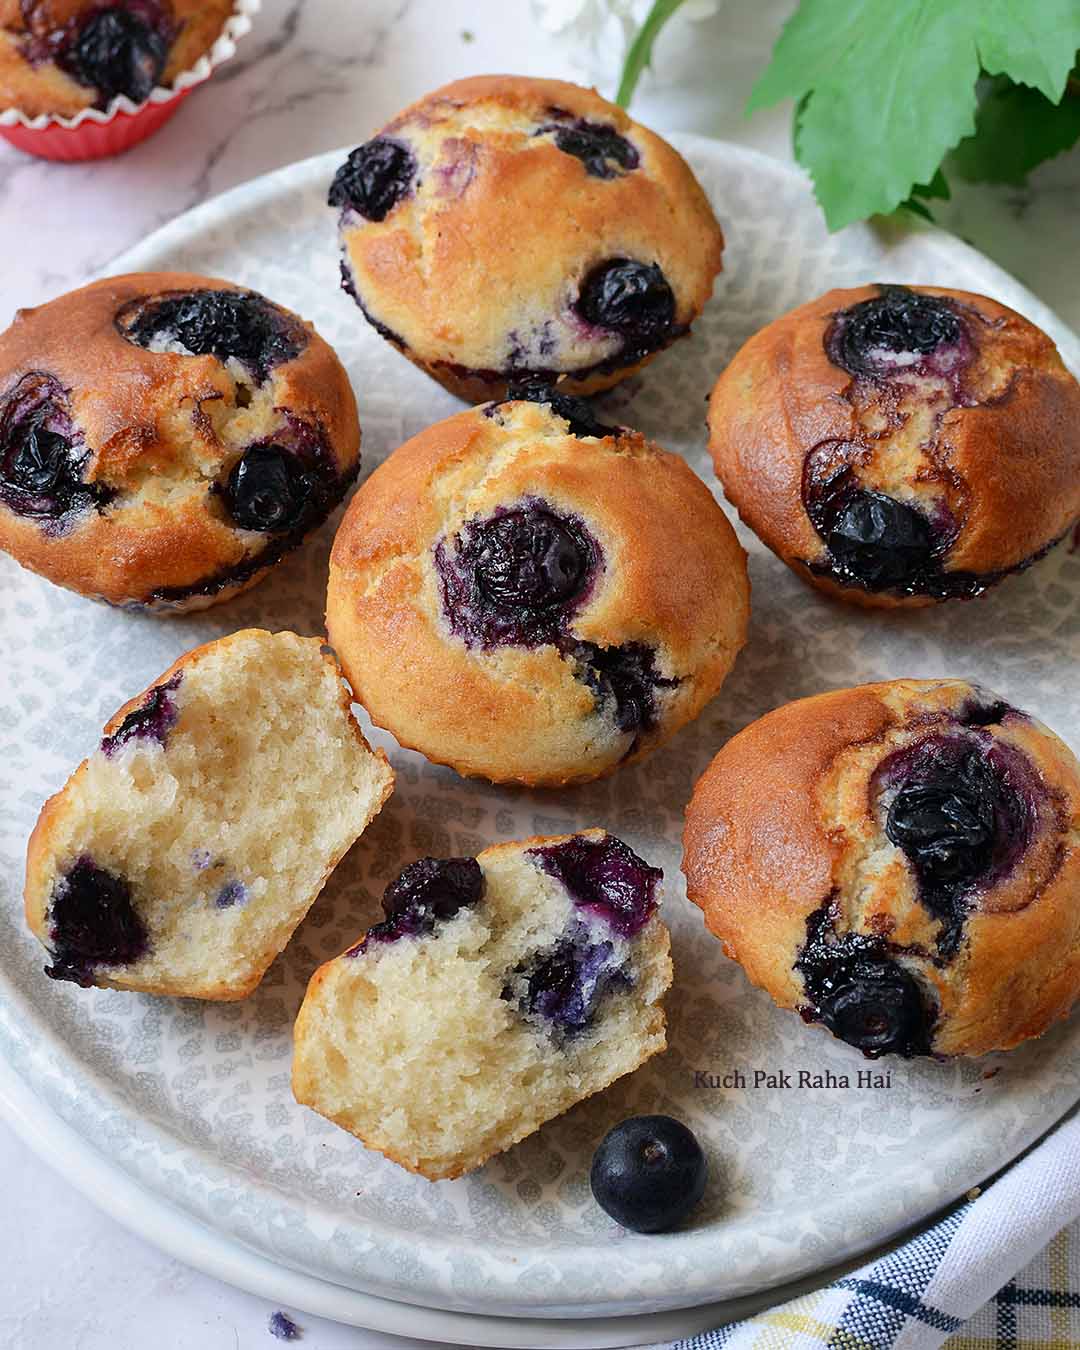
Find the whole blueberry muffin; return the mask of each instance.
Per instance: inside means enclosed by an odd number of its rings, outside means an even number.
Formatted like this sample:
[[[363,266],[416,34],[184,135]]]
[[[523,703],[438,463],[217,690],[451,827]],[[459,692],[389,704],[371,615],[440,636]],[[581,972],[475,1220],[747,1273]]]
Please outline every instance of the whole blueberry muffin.
[[[1080,998],[1080,764],[1050,730],[995,695],[968,682],[900,680],[825,693],[783,706],[753,723],[724,746],[698,783],[687,811],[684,865],[690,899],[703,909],[707,925],[757,986],[868,1055],[977,1056],[1039,1036]]]
[[[358,729],[338,667],[316,639],[245,629],[185,655],[109,721],[100,745],[44,807],[29,843],[25,893],[27,923],[51,955],[46,973],[57,980],[158,994],[230,1001],[250,994],[306,914],[334,868],[390,796],[394,777],[382,751],[372,751]]]
[[[521,398],[468,411],[434,425],[398,449],[361,488],[342,522],[332,551],[327,612],[330,639],[364,708],[402,743],[468,776],[552,786],[594,778],[647,753],[694,718],[719,689],[745,639],[750,604],[745,556],[721,507],[683,461],[630,430],[599,425],[589,404],[565,396],[529,389],[542,403]]]
[[[613,385],[688,330],[709,297],[722,260],[723,236],[701,187],[675,149],[594,92],[563,82],[510,76],[463,79],[426,96],[352,153],[333,181],[328,202],[340,211],[343,285],[378,332],[452,392],[472,402],[503,396],[509,380],[564,377],[567,393],[591,393]]]
[[[105,109],[120,94],[138,104],[147,100],[155,86],[169,87],[178,75],[192,68],[218,38],[234,8],[233,0],[86,0],[0,0],[0,111],[13,108],[32,118],[43,114],[70,117],[89,107]]]
[[[728,498],[761,539],[802,577],[833,596],[868,606],[920,606],[953,598],[971,598],[1040,558],[1080,515],[1080,389],[1048,336],[1017,313],[981,295],[927,287],[875,286],[830,292],[768,325],[743,346],[714,387],[709,413],[710,449]]]
[[[336,508],[358,473],[360,435],[354,396],[346,373],[331,348],[301,319],[257,294],[224,281],[180,273],[147,273],[106,279],[19,314],[0,340],[0,546],[26,567],[77,592],[115,604],[169,611],[205,608],[253,584]]]
[[[672,980],[669,934],[657,915],[661,874],[605,830],[596,830],[498,845],[473,858],[423,859],[410,865],[385,889],[384,918],[353,947],[315,971],[294,1027],[293,1089],[297,1101],[314,1109],[397,1163],[432,1180],[461,1176],[535,1131],[539,1126],[633,1070],[667,1046],[662,998]]]

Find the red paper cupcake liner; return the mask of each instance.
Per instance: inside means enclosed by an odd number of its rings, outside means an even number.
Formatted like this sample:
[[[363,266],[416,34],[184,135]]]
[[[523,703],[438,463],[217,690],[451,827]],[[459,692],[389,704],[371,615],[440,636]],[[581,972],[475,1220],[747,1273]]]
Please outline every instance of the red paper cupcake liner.
[[[74,162],[115,156],[133,148],[164,125],[193,91],[210,77],[215,69],[235,53],[237,40],[251,30],[251,17],[261,9],[261,0],[236,0],[234,12],[218,39],[192,70],[180,75],[172,89],[156,88],[146,103],[135,105],[123,95],[115,99],[106,111],[87,109],[72,119],[53,117],[26,118],[16,111],[0,114],[0,137],[25,152],[48,160]]]

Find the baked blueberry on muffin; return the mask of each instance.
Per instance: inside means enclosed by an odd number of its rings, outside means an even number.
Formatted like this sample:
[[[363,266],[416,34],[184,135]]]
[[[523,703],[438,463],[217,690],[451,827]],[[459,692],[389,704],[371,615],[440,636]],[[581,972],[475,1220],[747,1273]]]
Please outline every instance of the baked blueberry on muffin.
[[[0,546],[26,567],[74,591],[115,604],[170,611],[204,608],[246,589],[326,518],[342,499],[359,470],[359,431],[355,401],[346,373],[330,347],[302,320],[258,294],[221,281],[180,273],[148,273],[104,280],[19,315],[0,339]]]
[[[717,382],[709,409],[710,451],[728,497],[762,540],[800,575],[831,595],[867,606],[917,606],[976,595],[1040,558],[1080,515],[1080,389],[1046,334],[1015,312],[981,295],[926,287],[882,285],[831,292],[770,324],[745,344]]]
[[[610,387],[688,330],[708,299],[721,264],[722,234],[703,192],[685,162],[669,145],[594,92],[572,84],[511,75],[463,79],[426,96],[351,153],[334,178],[328,202],[340,212],[343,285],[378,332],[446,387],[471,403],[504,396],[509,381],[539,377],[551,382],[562,376],[568,393],[590,393]]]
[[[579,834],[498,845],[473,858],[423,859],[410,865],[385,889],[383,919],[359,943],[314,973],[296,1023],[292,1087],[296,1098],[408,1169],[433,1180],[461,1176],[535,1131],[540,1125],[641,1065],[667,1045],[662,1000],[672,976],[668,931],[656,915],[662,874],[608,833],[594,828]]]
[[[698,783],[687,811],[684,865],[690,899],[703,908],[706,924],[757,986],[868,1055],[977,1056],[1039,1036],[1080,998],[1080,764],[1050,730],[995,695],[968,682],[900,680],[826,693],[785,705],[753,723],[724,746]]]
[[[0,0],[0,111],[14,107],[30,118],[45,114],[70,117],[89,107],[106,109],[116,96],[125,96],[137,105],[147,100],[155,86],[170,86],[177,76],[194,66],[220,35],[234,8],[233,0],[117,0],[113,4],[96,0]]]
[[[551,786],[594,778],[647,753],[696,716],[718,690],[745,640],[749,603],[745,556],[720,506],[683,461],[630,430],[603,427],[587,403],[531,388],[523,398],[467,411],[433,426],[397,450],[362,487],[342,522],[332,551],[327,616],[330,639],[358,696],[374,720],[405,744],[465,775]]]
[[[393,774],[381,751],[371,751],[356,725],[338,667],[316,639],[246,629],[187,654],[111,719],[99,747],[44,806],[29,844],[25,896],[28,925],[50,952],[49,976],[82,984],[206,999],[238,999],[252,991],[308,911],[334,868],[393,791]]]

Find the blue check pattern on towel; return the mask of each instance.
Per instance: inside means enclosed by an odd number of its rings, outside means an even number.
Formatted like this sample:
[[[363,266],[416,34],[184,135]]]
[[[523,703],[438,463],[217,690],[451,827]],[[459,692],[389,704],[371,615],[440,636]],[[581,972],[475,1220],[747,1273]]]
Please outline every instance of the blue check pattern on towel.
[[[908,1243],[827,1286],[739,1322],[681,1341],[675,1350],[901,1350],[1065,1350],[1080,1350],[1080,1119],[1062,1124],[1049,1138],[985,1190]]]

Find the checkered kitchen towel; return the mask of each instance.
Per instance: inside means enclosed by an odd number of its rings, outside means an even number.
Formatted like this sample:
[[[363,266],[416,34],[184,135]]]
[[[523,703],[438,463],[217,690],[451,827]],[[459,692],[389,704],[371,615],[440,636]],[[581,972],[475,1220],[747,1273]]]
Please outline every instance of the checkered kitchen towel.
[[[680,1343],[677,1350],[927,1350],[1013,1350],[1080,1350],[1080,1118],[1061,1125],[1047,1140],[975,1198],[905,1245],[824,1288],[759,1314]]]

